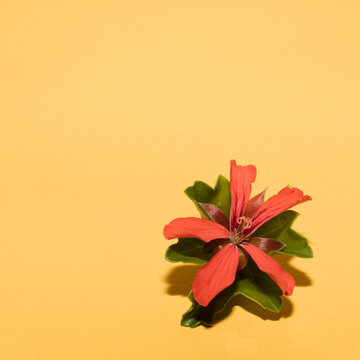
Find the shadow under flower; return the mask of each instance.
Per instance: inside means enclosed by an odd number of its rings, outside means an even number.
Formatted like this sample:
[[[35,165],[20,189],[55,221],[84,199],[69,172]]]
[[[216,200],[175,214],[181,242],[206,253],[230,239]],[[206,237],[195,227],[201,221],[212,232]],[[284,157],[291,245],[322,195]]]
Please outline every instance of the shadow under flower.
[[[273,256],[276,261],[282,266],[282,268],[293,276],[295,280],[295,285],[300,287],[311,286],[313,283],[311,278],[304,272],[296,268],[288,262],[290,262],[295,257],[293,256],[285,256],[281,254],[277,254]]]
[[[283,304],[281,310],[277,313],[264,309],[259,305],[243,296],[239,295],[231,299],[223,311],[215,316],[214,320],[214,324],[222,320],[231,314],[235,306],[240,306],[245,310],[264,320],[278,321],[282,318],[290,317],[293,313],[294,307],[288,297],[283,296],[282,299]],[[199,265],[185,264],[187,265],[180,265],[174,268],[166,275],[165,279],[167,284],[166,293],[170,295],[175,295],[188,296],[191,289],[192,283],[197,273],[201,266]],[[273,257],[278,261],[285,271],[289,272],[295,279],[296,286],[312,286],[312,281],[308,275],[290,264],[293,257],[285,256],[278,254]]]
[[[188,264],[190,265],[180,265],[174,268],[170,271],[166,277],[166,279],[168,286],[166,292],[170,295],[177,295],[188,296],[192,286],[192,283],[198,271],[201,267],[201,265],[194,265]]]

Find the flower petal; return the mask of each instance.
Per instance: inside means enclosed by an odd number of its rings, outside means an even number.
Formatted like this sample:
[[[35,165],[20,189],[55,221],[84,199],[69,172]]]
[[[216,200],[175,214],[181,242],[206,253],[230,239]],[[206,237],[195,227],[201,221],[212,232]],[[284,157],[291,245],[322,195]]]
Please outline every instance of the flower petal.
[[[223,238],[230,238],[229,232],[226,228],[219,224],[210,220],[192,217],[186,218],[178,218],[172,221],[164,227],[163,233],[166,239],[182,238],[191,237],[200,239],[206,242],[208,242],[214,239]]]
[[[244,216],[249,217],[247,218],[252,218],[252,217],[258,209],[264,202],[265,194],[267,189],[264,190],[264,191],[251,198],[248,202],[245,212]]]
[[[230,227],[229,226],[229,221],[227,217],[223,211],[215,205],[208,203],[199,203],[201,202],[197,203],[200,205],[209,216],[211,219],[220,224],[226,228]]]
[[[283,249],[285,246],[285,244],[277,240],[269,238],[256,237],[250,238],[252,239],[245,241],[255,246],[261,250],[265,252],[269,252],[271,251]]]
[[[295,285],[295,281],[293,277],[283,269],[278,262],[264,252],[253,245],[248,243],[243,242],[241,245],[248,253],[255,262],[259,268],[261,270],[267,273],[270,277],[279,287],[282,291],[284,295],[289,296],[292,294]]]
[[[195,300],[202,306],[207,306],[215,296],[234,282],[239,261],[239,251],[237,247],[231,243],[222,248],[219,252],[212,257],[209,262],[202,267],[198,272],[193,282],[192,289]]]
[[[307,195],[304,196],[303,192],[297,188],[284,187],[278,194],[271,197],[260,206],[252,218],[252,226],[247,230],[243,233],[247,236],[254,232],[258,228],[263,224],[272,218],[287,210],[296,205],[302,203],[306,201],[311,200],[311,197]]]
[[[251,192],[251,183],[255,182],[256,174],[256,170],[255,166],[251,165],[243,166],[237,165],[235,160],[231,160],[230,181],[231,202],[230,221],[230,228],[232,232],[236,226],[236,222],[239,217],[244,215]]]

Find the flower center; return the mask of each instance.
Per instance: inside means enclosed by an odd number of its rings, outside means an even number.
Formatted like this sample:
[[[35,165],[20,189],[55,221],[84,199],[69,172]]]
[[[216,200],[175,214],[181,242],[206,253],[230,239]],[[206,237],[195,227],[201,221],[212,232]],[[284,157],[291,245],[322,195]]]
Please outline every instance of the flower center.
[[[243,240],[239,234],[234,233],[231,237],[230,240],[231,243],[235,245],[239,245]]]
[[[237,219],[238,227],[234,229],[234,231],[229,241],[235,245],[238,245],[243,241],[247,239],[243,234],[243,231],[251,227],[252,223],[251,219],[247,217],[243,216],[242,216]]]

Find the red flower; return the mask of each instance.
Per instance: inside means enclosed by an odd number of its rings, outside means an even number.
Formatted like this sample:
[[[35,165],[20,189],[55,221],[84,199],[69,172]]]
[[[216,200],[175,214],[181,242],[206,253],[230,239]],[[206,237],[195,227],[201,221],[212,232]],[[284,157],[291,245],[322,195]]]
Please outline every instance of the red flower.
[[[249,200],[251,192],[251,185],[256,179],[256,168],[252,165],[238,166],[233,159],[231,163],[230,180],[231,201],[230,222],[224,213],[213,204],[200,204],[214,221],[192,217],[175,219],[165,226],[164,231],[165,238],[169,239],[191,237],[200,239],[207,243],[204,248],[208,250],[214,249],[220,249],[198,272],[192,286],[194,298],[201,306],[207,306],[215,296],[234,282],[237,270],[245,268],[249,255],[254,260],[260,270],[266,272],[282,291],[284,295],[288,296],[292,294],[295,282],[292,276],[281,268],[283,267],[265,252],[282,249],[284,244],[274,239],[266,238],[252,237],[253,233],[264,223],[295,205],[311,200],[310,196],[304,195],[302,191],[296,188],[285,187],[281,191],[264,202],[265,191]]]

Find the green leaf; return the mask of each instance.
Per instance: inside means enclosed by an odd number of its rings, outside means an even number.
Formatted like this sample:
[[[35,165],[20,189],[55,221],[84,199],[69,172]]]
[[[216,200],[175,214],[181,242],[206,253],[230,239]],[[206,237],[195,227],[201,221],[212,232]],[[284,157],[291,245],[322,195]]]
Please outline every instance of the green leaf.
[[[202,181],[198,181],[194,182],[194,185],[189,187],[185,190],[185,194],[192,200],[193,200],[202,217],[209,219],[209,218],[205,211],[196,203],[208,203],[218,206],[229,218],[230,210],[230,204],[231,200],[230,195],[230,186],[229,181],[223,175],[219,175],[214,189],[210,186]]]
[[[278,286],[273,282],[267,274],[259,270],[255,263],[250,258],[247,266],[245,269],[238,273],[235,282],[229,287],[221,292],[211,301],[209,305],[205,307],[198,304],[193,297],[192,291],[189,295],[189,298],[192,302],[192,307],[182,316],[181,325],[189,327],[195,327],[202,324],[206,326],[212,326],[212,321],[215,315],[221,312],[232,298],[238,295],[242,295],[257,303],[262,307],[271,311],[276,312],[280,311],[282,303],[281,297],[282,293]]]
[[[212,254],[206,254],[203,252],[204,246],[204,241],[194,238],[180,238],[177,243],[170,246],[167,250],[165,256],[166,260],[172,262],[176,262],[191,263],[203,265],[211,258]]]
[[[279,253],[306,258],[310,258],[314,256],[311,248],[308,244],[308,240],[291,228],[291,227],[295,220],[300,215],[296,211],[289,210],[269,220],[253,233],[253,237],[263,237],[272,238],[282,242],[286,245],[284,249],[273,251],[269,254]]]

